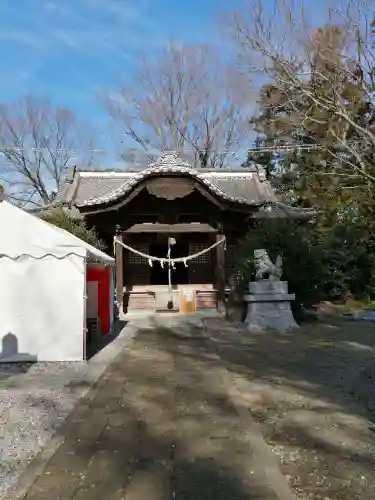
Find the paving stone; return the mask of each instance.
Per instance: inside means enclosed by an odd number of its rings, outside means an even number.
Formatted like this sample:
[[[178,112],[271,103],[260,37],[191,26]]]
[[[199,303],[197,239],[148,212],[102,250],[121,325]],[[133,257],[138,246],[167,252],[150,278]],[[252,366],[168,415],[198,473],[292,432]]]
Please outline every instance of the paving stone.
[[[186,327],[175,334],[172,329],[164,327],[144,330],[136,337],[131,347],[124,350],[98,383],[95,394],[90,403],[76,408],[59,432],[64,434],[65,440],[47,465],[44,473],[37,480],[29,491],[27,500],[210,500],[274,500],[278,498],[269,485],[269,478],[263,472],[248,426],[239,413],[228,390],[228,381],[219,363],[196,327],[190,333]]]
[[[133,476],[129,484],[124,493],[123,500],[168,500],[172,498],[171,481],[171,473],[169,469],[160,465],[158,466],[149,467],[144,470],[136,470],[133,474]]]
[[[74,500],[96,500],[108,498],[113,498],[110,494],[123,492],[124,486],[129,479],[132,464],[131,459],[127,453],[117,449],[98,450],[92,458],[78,490],[74,496]]]
[[[60,468],[50,468],[47,476],[42,477],[31,487],[24,500],[49,500],[53,498],[57,500],[72,500],[81,478],[70,472],[65,472]]]

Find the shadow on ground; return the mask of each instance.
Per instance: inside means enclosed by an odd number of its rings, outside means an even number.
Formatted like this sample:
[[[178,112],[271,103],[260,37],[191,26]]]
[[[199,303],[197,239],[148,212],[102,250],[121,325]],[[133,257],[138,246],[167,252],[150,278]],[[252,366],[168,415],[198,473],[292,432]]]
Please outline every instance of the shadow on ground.
[[[34,484],[26,499],[59,498],[79,500],[119,499],[178,500],[276,500],[275,490],[282,490],[279,476],[270,470],[269,459],[254,452],[251,438],[258,430],[238,415],[249,410],[280,461],[283,472],[301,500],[346,500],[375,498],[375,462],[374,435],[369,429],[368,392],[363,396],[365,368],[374,356],[375,343],[373,325],[344,322],[313,323],[292,334],[252,334],[217,319],[205,320],[205,328],[162,325],[160,320],[139,331],[132,344],[100,380],[93,399],[77,407],[59,432],[64,435],[64,442],[48,464],[44,473]],[[228,378],[224,382],[223,371],[236,389],[235,394],[228,392]]]
[[[27,496],[28,500],[44,498],[61,498],[83,500],[109,498],[113,500],[133,500],[140,498],[151,500],[252,500],[276,500],[277,496],[269,485],[272,480],[272,471],[265,475],[264,457],[256,455],[249,444],[249,431],[241,421],[221,376],[222,366],[212,355],[206,340],[198,330],[194,331],[188,328],[163,328],[156,326],[141,330],[128,349],[107,372],[100,381],[93,399],[75,409],[60,431],[64,436],[64,442],[48,464],[44,473],[33,485]]]
[[[375,448],[374,444],[375,378],[375,328],[373,323],[348,321],[339,319],[330,319],[325,322],[316,322],[304,325],[297,331],[286,334],[271,332],[256,334],[216,320],[207,320],[208,335],[212,340],[224,364],[240,391],[242,404],[248,407],[261,429],[267,441],[281,458],[283,470],[301,498],[321,499],[325,498],[350,500],[354,498],[370,499],[375,497]]]
[[[257,378],[276,382],[283,380],[291,386],[342,407],[354,410],[362,416],[372,416],[367,404],[375,393],[375,368],[371,368],[375,361],[375,326],[371,323],[342,320],[305,324],[300,329],[290,333],[281,334],[273,332],[251,333],[228,324],[224,327],[214,319],[208,327],[210,336],[215,332],[214,342],[226,367],[238,375],[247,378]]]
[[[122,320],[117,320],[114,325],[112,332],[108,334],[103,336],[95,337],[88,339],[87,346],[87,353],[86,351],[87,360],[89,360],[103,349],[108,345],[114,340],[116,339],[123,329],[126,326],[127,322]]]
[[[4,362],[0,362],[0,381],[15,375],[24,374],[28,372],[35,364],[35,362],[14,362],[8,363]]]

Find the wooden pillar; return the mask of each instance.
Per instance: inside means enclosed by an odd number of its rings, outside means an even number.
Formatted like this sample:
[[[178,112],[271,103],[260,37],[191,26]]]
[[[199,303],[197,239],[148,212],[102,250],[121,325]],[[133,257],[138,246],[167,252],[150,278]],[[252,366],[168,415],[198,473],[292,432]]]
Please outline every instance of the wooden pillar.
[[[225,244],[221,242],[216,248],[217,253],[216,272],[216,280],[217,294],[218,310],[224,312],[225,308]],[[225,236],[219,232],[216,237],[216,241],[221,241]]]
[[[116,273],[116,298],[118,305],[120,314],[124,312],[123,303],[123,252],[124,249],[118,242],[115,246],[115,251]],[[116,226],[116,239],[123,242],[123,235],[119,226]]]

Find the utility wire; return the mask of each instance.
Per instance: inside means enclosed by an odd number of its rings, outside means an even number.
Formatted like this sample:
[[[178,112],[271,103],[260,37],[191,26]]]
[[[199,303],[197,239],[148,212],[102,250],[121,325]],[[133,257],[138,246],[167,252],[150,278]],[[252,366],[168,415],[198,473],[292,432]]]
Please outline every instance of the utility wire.
[[[302,151],[324,150],[330,147],[343,147],[335,143],[317,143],[308,145],[304,143],[294,143],[296,144],[273,146],[265,146],[257,148],[242,148],[245,154],[252,153],[275,152],[285,152],[297,150]],[[47,148],[7,147],[0,147],[0,154],[4,154],[7,152],[41,152],[45,151],[49,153],[51,150]],[[56,149],[52,153],[68,153],[72,155],[79,153],[104,153],[110,151],[107,149],[84,149],[80,150]],[[161,155],[163,151],[153,152],[147,152],[129,149],[124,148],[124,153],[132,154],[132,153],[138,156],[154,156]],[[224,154],[239,155],[238,151],[232,151],[228,149],[223,149],[219,151],[213,151],[211,152],[217,156]],[[186,154],[190,152],[198,153],[200,152],[194,149],[185,148],[181,151],[176,151],[182,155]],[[363,146],[363,142],[355,141],[357,142],[347,142],[348,145],[359,145]]]

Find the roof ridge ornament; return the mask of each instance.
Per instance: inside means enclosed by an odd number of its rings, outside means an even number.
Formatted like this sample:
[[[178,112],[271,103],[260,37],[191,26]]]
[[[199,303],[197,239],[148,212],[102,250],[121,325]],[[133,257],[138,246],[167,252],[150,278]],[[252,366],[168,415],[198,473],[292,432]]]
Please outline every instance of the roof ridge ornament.
[[[164,167],[171,168],[176,167],[183,168],[187,168],[192,169],[191,165],[183,160],[180,155],[179,151],[164,151],[158,159],[154,162],[149,165],[148,169]]]

